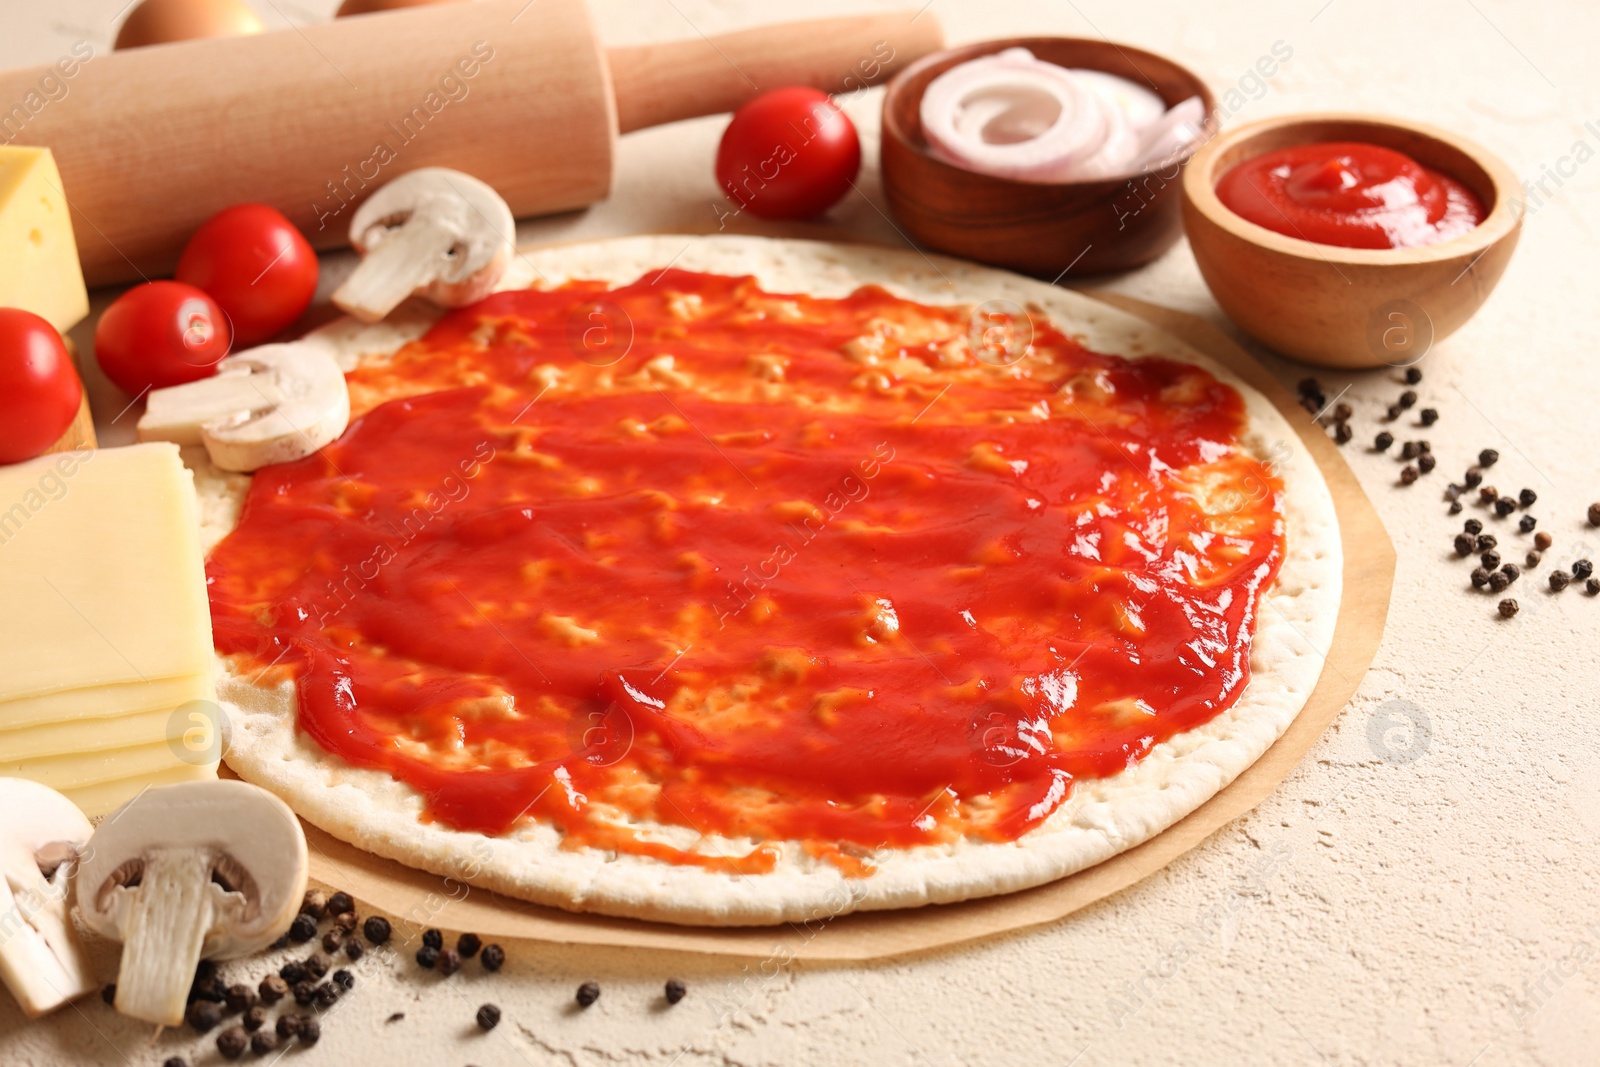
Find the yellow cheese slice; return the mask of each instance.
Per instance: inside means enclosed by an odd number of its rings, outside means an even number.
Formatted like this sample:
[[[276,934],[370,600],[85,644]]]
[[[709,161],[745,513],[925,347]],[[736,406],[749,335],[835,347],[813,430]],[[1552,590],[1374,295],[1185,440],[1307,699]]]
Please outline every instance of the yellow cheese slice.
[[[112,718],[87,724],[80,720],[45,724],[0,732],[0,763],[14,763],[38,758],[82,752],[96,752],[168,741],[181,742],[192,727],[186,713],[179,709],[161,709]]]
[[[214,681],[209,675],[188,675],[175,678],[92,687],[23,698],[0,703],[0,755],[5,751],[7,732],[41,725],[103,719],[158,710],[169,711],[191,701],[214,700]],[[98,723],[86,729],[99,729]]]
[[[153,442],[118,448],[56,454],[0,469],[0,675],[0,703],[79,689],[210,673],[214,661],[194,481],[171,443]]]
[[[214,774],[215,759],[197,759],[193,765],[179,756],[186,751],[181,742],[160,741],[155,743],[99,752],[87,752],[14,761],[0,761],[0,777],[26,778],[65,792],[126,778],[137,778],[147,783],[155,776],[186,766],[209,766]]]
[[[0,307],[21,308],[42,316],[63,333],[88,315],[88,297],[76,249],[70,213],[59,172],[48,148],[0,145]]]
[[[62,792],[71,800],[92,820],[113,812],[147,788],[189,781],[215,779],[216,765],[193,765],[180,763],[162,772],[112,780],[76,789],[67,789]]]

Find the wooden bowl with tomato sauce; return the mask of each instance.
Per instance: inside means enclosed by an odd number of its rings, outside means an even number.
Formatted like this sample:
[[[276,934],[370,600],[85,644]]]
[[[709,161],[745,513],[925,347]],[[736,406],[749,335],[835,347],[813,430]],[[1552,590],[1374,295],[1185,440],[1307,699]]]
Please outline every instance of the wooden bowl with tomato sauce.
[[[1521,185],[1506,163],[1470,140],[1427,125],[1355,114],[1330,113],[1276,117],[1224,132],[1202,147],[1189,161],[1182,182],[1184,223],[1199,269],[1219,305],[1247,334],[1280,353],[1316,365],[1343,368],[1411,365],[1466,322],[1485,301],[1503,273],[1517,243],[1524,214]],[[1352,248],[1288,236],[1247,220],[1228,207],[1218,195],[1218,184],[1234,166],[1279,149],[1334,142],[1355,142],[1391,149],[1465,186],[1479,200],[1486,215],[1474,229],[1439,243],[1403,248]]]
[[[1105,71],[1152,89],[1169,108],[1190,97],[1200,97],[1206,116],[1201,141],[1217,132],[1216,101],[1200,78],[1175,62],[1149,52],[1103,40],[1056,37],[1027,37],[980,42],[929,55],[898,74],[887,88],[882,111],[881,172],[889,210],[905,234],[919,246],[1055,282],[1070,269],[1074,276],[1125,270],[1140,266],[1167,251],[1181,236],[1180,176],[1183,160],[1130,177],[1046,183],[988,175],[958,167],[934,155],[921,125],[923,93],[936,77],[959,64],[1021,46],[1040,60],[1066,67]]]

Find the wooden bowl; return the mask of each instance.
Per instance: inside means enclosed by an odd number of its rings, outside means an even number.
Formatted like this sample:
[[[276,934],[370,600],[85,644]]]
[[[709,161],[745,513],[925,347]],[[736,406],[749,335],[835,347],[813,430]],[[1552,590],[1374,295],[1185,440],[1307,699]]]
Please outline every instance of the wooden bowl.
[[[1034,183],[974,173],[933,156],[920,123],[920,108],[924,90],[935,77],[958,64],[1015,47],[1026,47],[1039,59],[1064,66],[1102,70],[1151,87],[1170,107],[1194,95],[1201,98],[1206,116],[1204,137],[1216,133],[1215,100],[1205,85],[1192,72],[1158,55],[1108,41],[1057,37],[1031,37],[981,42],[927,56],[896,76],[886,90],[882,120],[881,169],[889,209],[909,238],[924,247],[1056,282],[1070,266],[1077,275],[1129,269],[1152,260],[1174,244],[1181,232],[1180,162],[1130,178],[1062,183]]]
[[[1218,304],[1246,332],[1272,349],[1308,363],[1343,368],[1410,365],[1423,358],[1432,344],[1454,332],[1478,310],[1500,278],[1517,243],[1524,214],[1520,183],[1507,165],[1476,143],[1433,127],[1397,119],[1332,113],[1271,118],[1223,133],[1201,148],[1189,161],[1183,180],[1183,215],[1193,254]],[[1402,249],[1355,249],[1320,244],[1282,235],[1247,221],[1224,206],[1215,193],[1218,181],[1234,164],[1279,148],[1326,141],[1357,141],[1394,149],[1465,184],[1481,199],[1488,213],[1482,224],[1458,238],[1425,247]]]

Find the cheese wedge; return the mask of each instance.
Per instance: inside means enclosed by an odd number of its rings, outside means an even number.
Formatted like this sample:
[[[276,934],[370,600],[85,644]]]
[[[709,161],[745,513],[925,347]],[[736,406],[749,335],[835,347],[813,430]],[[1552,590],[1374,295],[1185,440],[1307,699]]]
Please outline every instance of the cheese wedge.
[[[43,317],[64,333],[88,315],[88,297],[77,253],[69,208],[59,172],[48,148],[0,145],[0,307],[22,308]]]

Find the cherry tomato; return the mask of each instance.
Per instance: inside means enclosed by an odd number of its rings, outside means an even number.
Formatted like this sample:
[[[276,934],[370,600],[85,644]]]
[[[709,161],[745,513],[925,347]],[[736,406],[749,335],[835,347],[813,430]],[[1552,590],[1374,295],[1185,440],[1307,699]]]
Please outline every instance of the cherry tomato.
[[[792,87],[765,92],[738,109],[723,135],[716,159],[716,179],[730,198],[742,208],[764,218],[807,218],[824,212],[849,190],[860,165],[860,140],[852,122],[824,92],[807,87]]]
[[[278,210],[263,204],[239,204],[217,213],[200,226],[186,245],[175,271],[176,280],[198,287],[212,297],[231,320],[235,344],[241,348],[255,346],[275,336],[296,321],[310,303],[317,287],[319,265],[314,250],[295,226]]]
[[[95,332],[95,355],[108,377],[129,394],[138,395],[150,388],[164,388],[209,377],[215,373],[217,363],[229,353],[231,337],[228,321],[214,300],[196,287],[176,281],[154,281],[137,286],[122,294],[103,314]]]
[[[16,463],[40,455],[63,436],[79,412],[83,388],[60,335],[47,320],[22,309],[0,308],[0,464]]]

